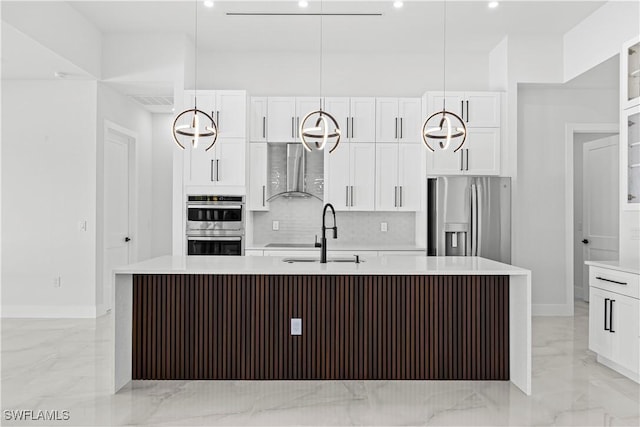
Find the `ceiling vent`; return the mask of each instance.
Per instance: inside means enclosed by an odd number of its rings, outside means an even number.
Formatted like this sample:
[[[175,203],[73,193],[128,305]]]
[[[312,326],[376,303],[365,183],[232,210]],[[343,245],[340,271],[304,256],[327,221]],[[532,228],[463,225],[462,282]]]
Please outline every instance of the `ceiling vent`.
[[[153,113],[171,113],[173,109],[174,105],[174,96],[161,96],[139,95],[131,95],[129,97],[149,111]]]

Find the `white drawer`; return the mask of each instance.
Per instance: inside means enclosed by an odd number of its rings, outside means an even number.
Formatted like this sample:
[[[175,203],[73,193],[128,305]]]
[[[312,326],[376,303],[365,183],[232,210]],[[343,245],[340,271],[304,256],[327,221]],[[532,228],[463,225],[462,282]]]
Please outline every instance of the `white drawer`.
[[[589,271],[589,285],[595,287],[624,295],[638,299],[640,298],[640,275],[619,271],[614,269],[610,269],[599,267],[590,266]]]

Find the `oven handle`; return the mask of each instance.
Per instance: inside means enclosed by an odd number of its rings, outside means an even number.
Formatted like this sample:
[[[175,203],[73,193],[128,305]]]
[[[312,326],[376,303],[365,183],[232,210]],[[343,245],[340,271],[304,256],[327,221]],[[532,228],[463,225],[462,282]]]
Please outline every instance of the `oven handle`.
[[[193,208],[200,209],[219,209],[217,210],[224,209],[240,209],[243,207],[240,205],[188,205],[187,208],[189,209]]]
[[[243,237],[209,237],[211,236],[206,237],[192,236],[187,236],[187,240],[192,241],[190,240],[211,241],[241,241]]]

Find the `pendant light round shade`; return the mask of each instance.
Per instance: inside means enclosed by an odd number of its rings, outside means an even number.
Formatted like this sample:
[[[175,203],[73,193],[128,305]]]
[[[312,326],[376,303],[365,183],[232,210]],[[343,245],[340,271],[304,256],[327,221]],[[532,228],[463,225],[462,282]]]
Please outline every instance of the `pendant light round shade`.
[[[443,109],[431,115],[424,121],[422,129],[422,139],[424,144],[431,152],[435,151],[431,143],[438,142],[437,146],[443,150],[448,149],[451,142],[457,143],[457,147],[453,150],[456,152],[464,145],[467,135],[467,129],[465,124],[461,117],[454,113]]]
[[[338,146],[341,138],[341,131],[335,118],[328,113],[320,109],[309,113],[302,120],[299,127],[299,133],[301,141],[305,149],[310,152],[314,147],[318,150],[323,150],[328,141],[335,139],[334,145],[329,152],[333,152]]]
[[[173,138],[176,143],[181,149],[185,149],[185,145],[191,140],[192,148],[197,148],[200,142],[208,146],[205,151],[211,150],[217,140],[218,132],[217,126],[212,116],[196,108],[192,108],[184,111],[177,116],[173,122],[172,131]],[[187,140],[186,144],[182,144],[181,140]]]

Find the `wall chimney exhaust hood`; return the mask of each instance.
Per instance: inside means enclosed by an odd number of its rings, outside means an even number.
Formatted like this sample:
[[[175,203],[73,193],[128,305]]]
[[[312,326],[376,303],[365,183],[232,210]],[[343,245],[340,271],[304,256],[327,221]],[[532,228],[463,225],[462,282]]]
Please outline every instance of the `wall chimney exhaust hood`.
[[[286,186],[282,189],[283,185],[276,186],[276,193],[268,198],[268,202],[280,197],[291,198],[308,198],[313,197],[321,201],[323,198],[315,194],[307,188],[307,181],[316,179],[308,175],[308,167],[307,169],[308,155],[301,143],[286,143]],[[276,151],[271,149],[269,155],[272,155]],[[284,144],[274,144],[274,146],[281,146]]]

